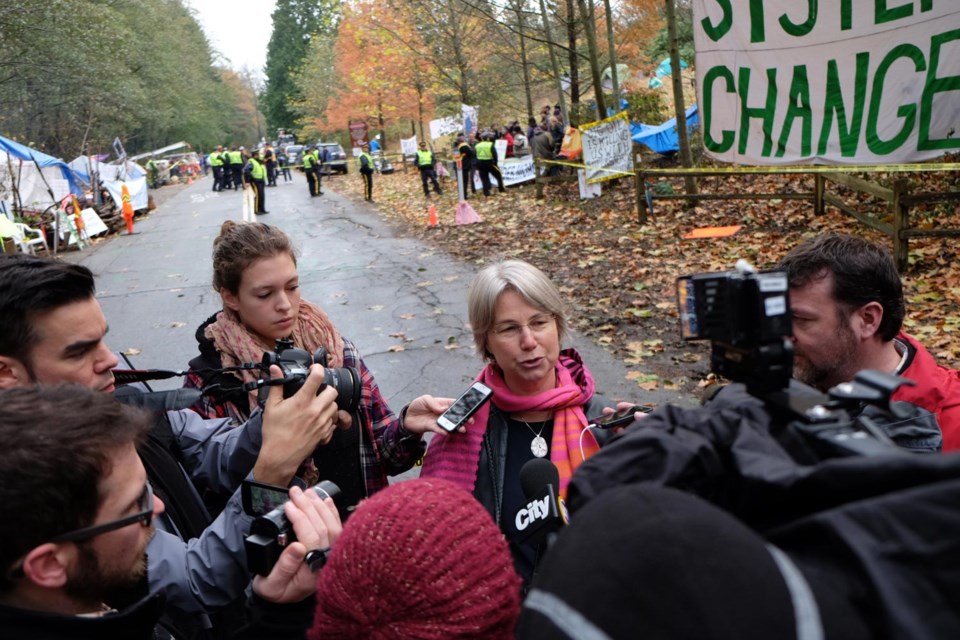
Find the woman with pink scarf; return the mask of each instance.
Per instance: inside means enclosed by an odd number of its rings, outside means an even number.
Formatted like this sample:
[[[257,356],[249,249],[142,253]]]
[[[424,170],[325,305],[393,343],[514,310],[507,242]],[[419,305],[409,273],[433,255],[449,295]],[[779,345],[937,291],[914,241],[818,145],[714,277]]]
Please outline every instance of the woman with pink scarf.
[[[529,583],[537,558],[537,549],[529,544],[518,545],[512,521],[517,510],[527,503],[519,480],[520,468],[536,457],[549,459],[559,469],[561,497],[565,495],[572,472],[600,448],[594,429],[587,429],[588,418],[601,414],[603,407],[594,403],[594,380],[574,349],[561,350],[560,343],[566,337],[567,323],[559,290],[538,268],[520,260],[509,260],[486,267],[475,278],[469,290],[469,315],[478,354],[489,362],[477,378],[493,390],[493,398],[476,413],[466,431],[434,438],[425,457],[421,476],[446,478],[469,491],[484,505],[507,536],[519,575]]]

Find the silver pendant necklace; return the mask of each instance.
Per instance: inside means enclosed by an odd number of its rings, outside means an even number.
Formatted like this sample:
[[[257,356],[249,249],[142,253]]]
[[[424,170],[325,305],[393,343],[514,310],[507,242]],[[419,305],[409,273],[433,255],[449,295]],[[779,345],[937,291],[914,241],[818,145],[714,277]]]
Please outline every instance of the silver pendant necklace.
[[[548,446],[546,440],[541,435],[546,425],[546,421],[541,425],[540,432],[535,432],[531,426],[526,421],[520,420],[535,436],[532,441],[530,447],[534,456],[538,458],[542,458],[546,456],[548,452]]]

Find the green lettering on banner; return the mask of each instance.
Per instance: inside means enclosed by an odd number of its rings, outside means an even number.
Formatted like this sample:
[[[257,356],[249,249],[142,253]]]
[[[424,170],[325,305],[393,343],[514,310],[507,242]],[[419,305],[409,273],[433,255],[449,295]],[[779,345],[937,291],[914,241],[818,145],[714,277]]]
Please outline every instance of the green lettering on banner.
[[[935,150],[960,148],[960,138],[930,138],[930,130],[934,97],[936,93],[951,91],[960,91],[960,76],[953,76],[937,77],[936,72],[940,64],[942,46],[956,40],[960,40],[960,29],[933,36],[931,43],[930,61],[921,103],[918,145],[918,150]]]
[[[812,112],[810,100],[810,91],[806,65],[796,65],[793,69],[789,98],[789,103],[778,145],[776,156],[783,158],[794,121],[798,118],[802,119],[801,150],[800,154],[807,157],[810,153],[812,133]]]
[[[852,27],[852,0],[841,0],[841,30],[850,30]]]
[[[908,4],[891,8],[887,8],[888,0],[875,0],[875,24],[881,24],[912,16],[913,14],[913,8],[912,4],[913,0],[909,0]]]
[[[889,140],[885,141],[880,139],[878,131],[878,121],[885,77],[892,63],[899,58],[907,58],[914,61],[916,71],[924,71],[926,67],[922,52],[915,46],[911,44],[901,44],[890,51],[879,64],[874,77],[867,123],[866,139],[868,147],[872,152],[878,155],[885,155],[897,149],[909,136],[914,125],[917,108],[915,104],[904,104],[899,106],[896,114],[904,120],[904,124],[899,133]]]
[[[809,34],[815,26],[818,12],[818,0],[807,0],[808,8],[808,16],[806,21],[801,24],[796,24],[792,22],[786,14],[781,15],[779,21],[781,26],[787,34],[797,37],[801,37]]]
[[[735,87],[733,73],[728,67],[722,65],[710,68],[704,76],[703,87],[704,109],[702,114],[703,118],[704,142],[706,148],[715,153],[723,153],[729,151],[735,140],[735,131],[727,129],[722,131],[721,141],[717,142],[713,137],[711,131],[713,107],[713,91],[714,81],[721,79],[726,80],[726,93],[735,93]]]
[[[739,153],[745,155],[749,136],[749,124],[751,119],[758,118],[763,119],[763,128],[764,140],[761,154],[766,157],[770,156],[773,144],[772,133],[777,97],[776,68],[767,69],[767,92],[765,106],[758,108],[751,108],[747,106],[749,91],[751,69],[747,67],[740,67],[739,72],[738,90],[741,106],[741,119]]]
[[[933,0],[921,0],[921,12],[925,12],[933,10]]]
[[[751,43],[761,43],[765,41],[765,31],[763,7],[763,0],[750,0],[751,37]]]
[[[851,119],[848,125],[837,63],[835,59],[828,61],[826,89],[824,107],[824,118],[817,153],[822,156],[826,154],[834,116],[836,114],[839,142],[840,140],[841,155],[845,157],[854,157],[857,152],[866,98],[869,66],[869,52],[859,52],[856,57],[854,100]]]
[[[712,25],[707,18],[701,19],[701,25],[706,35],[715,42],[719,40],[728,33],[733,23],[733,12],[730,0],[715,0],[723,11],[723,16],[720,21],[716,26]]]

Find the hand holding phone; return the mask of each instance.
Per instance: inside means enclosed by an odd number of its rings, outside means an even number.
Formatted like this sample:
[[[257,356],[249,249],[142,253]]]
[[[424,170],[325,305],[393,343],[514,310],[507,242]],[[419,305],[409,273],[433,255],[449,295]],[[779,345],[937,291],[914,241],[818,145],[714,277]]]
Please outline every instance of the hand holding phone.
[[[479,382],[475,382],[437,419],[437,423],[448,432],[453,432],[465,424],[470,417],[486,402],[493,396],[493,390]]]
[[[625,409],[616,411],[608,415],[603,415],[590,419],[590,423],[600,429],[607,429],[629,425],[635,420],[635,413],[650,413],[653,408],[639,405],[633,405]]]

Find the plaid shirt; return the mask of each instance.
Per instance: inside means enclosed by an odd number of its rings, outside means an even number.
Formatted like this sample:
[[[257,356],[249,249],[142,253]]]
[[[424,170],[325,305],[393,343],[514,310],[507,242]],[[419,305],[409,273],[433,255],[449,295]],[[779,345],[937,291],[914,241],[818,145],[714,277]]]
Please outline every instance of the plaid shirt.
[[[387,476],[400,474],[409,469],[421,459],[426,448],[421,436],[407,433],[401,426],[402,417],[397,418],[387,404],[381,393],[372,373],[366,366],[355,345],[344,337],[344,367],[358,369],[361,379],[361,397],[358,410],[352,415],[355,421],[359,418],[363,430],[359,454],[367,495],[372,495],[388,485]],[[206,418],[229,417],[238,424],[244,423],[250,414],[246,409],[213,394],[205,396],[191,408]],[[201,376],[191,371],[185,379],[184,387],[201,389],[206,385]]]

